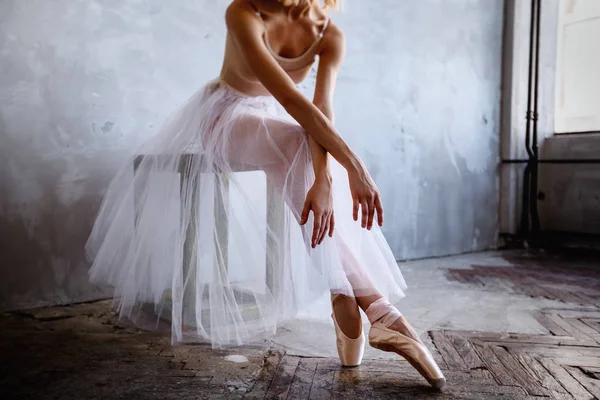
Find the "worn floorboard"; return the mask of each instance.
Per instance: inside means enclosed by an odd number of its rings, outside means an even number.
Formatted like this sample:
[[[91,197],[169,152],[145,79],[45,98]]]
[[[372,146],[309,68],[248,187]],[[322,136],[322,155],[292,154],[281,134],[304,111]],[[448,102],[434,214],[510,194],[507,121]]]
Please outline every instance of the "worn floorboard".
[[[153,400],[178,399],[447,399],[502,400],[545,399],[575,400],[600,398],[600,268],[580,268],[563,259],[526,257],[512,259],[513,266],[474,266],[470,269],[447,269],[447,278],[463,285],[478,285],[489,291],[508,291],[522,296],[541,297],[561,301],[564,307],[542,310],[535,316],[549,333],[538,335],[513,333],[446,330],[428,332],[447,380],[447,386],[438,393],[404,360],[366,360],[358,368],[342,368],[335,358],[305,358],[289,355],[278,349],[246,347],[216,352],[206,345],[171,346],[169,334],[143,332],[118,320],[110,311],[110,301],[5,314],[0,316],[0,399],[53,399],[70,400],[101,399],[149,399]],[[241,362],[231,362],[228,355],[236,355]]]

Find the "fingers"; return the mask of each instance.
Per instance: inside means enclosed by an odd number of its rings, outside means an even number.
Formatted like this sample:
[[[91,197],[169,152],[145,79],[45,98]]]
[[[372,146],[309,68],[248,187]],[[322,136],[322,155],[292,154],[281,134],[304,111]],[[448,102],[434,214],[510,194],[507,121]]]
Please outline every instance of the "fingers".
[[[315,214],[313,210],[314,220],[313,234],[311,242],[312,247],[314,248],[318,245],[322,244],[325,238],[329,234],[330,238],[333,236],[335,220],[332,213]]]
[[[367,229],[370,230],[372,229],[375,212],[375,205],[374,207],[375,202],[375,198],[374,196],[369,199],[368,204],[369,208],[368,212],[368,216]]]
[[[383,226],[384,220],[384,212],[382,203],[379,195],[377,195],[375,199],[375,207],[377,211],[377,218],[379,226]]]
[[[361,227],[366,229],[368,220],[369,213],[369,209],[367,200],[363,198],[361,202],[361,214],[362,212]]]
[[[312,247],[315,248],[318,242],[319,236],[321,231],[321,227],[322,223],[321,218],[318,218],[315,214],[314,216],[314,220],[313,233],[311,243],[312,241]]]
[[[320,235],[319,234],[318,244],[321,244],[323,241],[329,228],[329,215],[323,215],[322,217],[322,221]]]
[[[372,194],[358,195],[354,201],[354,207],[353,214],[354,220],[358,220],[358,212],[357,207],[360,205],[361,227],[371,230],[375,221],[375,215],[377,214],[378,226],[383,226],[384,216],[383,207],[379,193],[376,191]]]
[[[311,208],[311,204],[309,199],[308,198],[305,202],[303,210],[301,214],[300,225],[304,225],[308,221],[309,213]]]
[[[359,200],[355,197],[353,195],[353,217],[354,221],[358,221],[359,202]]]
[[[333,237],[335,222],[334,213],[332,213],[330,219],[330,223],[329,236],[332,237]]]
[[[362,175],[359,170],[356,174],[349,174],[349,180],[353,203],[353,220],[358,221],[358,209],[360,206],[361,212],[361,227],[370,230],[372,229],[376,212],[379,226],[383,226],[383,208],[377,187],[370,176],[367,171],[363,168]]]

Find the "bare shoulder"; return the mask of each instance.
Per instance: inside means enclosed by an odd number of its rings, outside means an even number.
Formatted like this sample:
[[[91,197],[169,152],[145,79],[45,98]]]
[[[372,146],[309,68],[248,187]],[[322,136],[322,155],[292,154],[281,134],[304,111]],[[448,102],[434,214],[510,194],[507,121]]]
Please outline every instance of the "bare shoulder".
[[[324,39],[327,39],[337,41],[343,41],[345,38],[344,34],[342,30],[334,21],[330,19],[330,21],[324,35]]]
[[[330,20],[329,24],[323,36],[323,37],[319,52],[320,56],[329,56],[340,61],[344,57],[345,49],[345,41],[346,41],[344,33],[340,27],[332,21]]]
[[[225,16],[226,22],[229,29],[235,28],[244,23],[253,20],[254,15],[255,11],[252,4],[251,0],[233,0],[227,8]]]

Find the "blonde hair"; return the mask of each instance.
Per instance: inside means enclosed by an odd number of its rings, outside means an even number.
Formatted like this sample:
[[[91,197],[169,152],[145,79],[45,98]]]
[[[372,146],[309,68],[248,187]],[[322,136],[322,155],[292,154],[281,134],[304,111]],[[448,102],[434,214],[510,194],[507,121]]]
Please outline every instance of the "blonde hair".
[[[312,0],[277,0],[285,6],[296,6],[303,5],[311,1]],[[327,8],[331,8],[337,11],[340,7],[340,0],[324,0],[324,6]]]

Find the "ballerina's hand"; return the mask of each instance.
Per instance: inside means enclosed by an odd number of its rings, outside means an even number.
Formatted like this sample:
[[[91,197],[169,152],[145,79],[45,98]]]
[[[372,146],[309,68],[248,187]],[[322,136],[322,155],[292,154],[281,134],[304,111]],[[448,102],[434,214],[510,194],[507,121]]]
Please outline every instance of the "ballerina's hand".
[[[332,192],[331,183],[321,183],[315,182],[307,194],[301,217],[300,225],[304,225],[308,220],[309,214],[312,209],[314,219],[313,234],[311,244],[313,248],[322,243],[326,235],[333,236],[335,222],[334,217]]]
[[[378,225],[382,226],[384,221],[382,204],[379,191],[377,187],[366,168],[362,164],[353,171],[348,171],[349,184],[353,201],[353,219],[358,222],[358,212],[360,207],[362,215],[361,226],[369,230],[372,228],[375,214],[377,211],[377,217]]]

